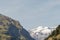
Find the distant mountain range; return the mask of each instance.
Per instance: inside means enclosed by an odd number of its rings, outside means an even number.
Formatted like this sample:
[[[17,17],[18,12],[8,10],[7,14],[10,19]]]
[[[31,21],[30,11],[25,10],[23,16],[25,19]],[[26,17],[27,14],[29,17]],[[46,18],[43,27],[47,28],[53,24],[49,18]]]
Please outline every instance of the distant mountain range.
[[[55,31],[55,28],[45,27],[41,26],[37,26],[39,27],[33,29],[29,31],[30,35],[36,40],[44,40],[47,36],[48,38],[48,34],[49,36],[54,29]]]
[[[28,31],[25,29],[23,27],[19,22],[20,21],[17,21],[9,17],[5,16],[1,14],[0,15],[0,40],[60,40],[60,25],[56,28],[52,27],[54,28],[50,27],[47,27],[39,26],[35,28]]]

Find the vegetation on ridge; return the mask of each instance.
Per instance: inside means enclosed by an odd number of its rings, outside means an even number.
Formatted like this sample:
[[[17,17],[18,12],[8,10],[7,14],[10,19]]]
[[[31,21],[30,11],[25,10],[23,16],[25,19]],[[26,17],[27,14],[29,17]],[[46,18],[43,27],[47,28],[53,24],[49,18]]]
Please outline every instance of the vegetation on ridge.
[[[59,27],[55,28],[57,29],[53,31],[45,40],[60,40],[60,25],[57,26]]]

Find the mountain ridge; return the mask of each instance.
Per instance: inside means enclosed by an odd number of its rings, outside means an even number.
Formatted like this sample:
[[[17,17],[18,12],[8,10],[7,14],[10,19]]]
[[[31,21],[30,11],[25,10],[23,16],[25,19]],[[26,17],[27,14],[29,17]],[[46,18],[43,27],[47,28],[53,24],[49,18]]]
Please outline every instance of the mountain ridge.
[[[32,38],[27,30],[23,28],[23,26],[18,22],[20,21],[17,21],[7,16],[0,14],[0,40],[36,40]]]

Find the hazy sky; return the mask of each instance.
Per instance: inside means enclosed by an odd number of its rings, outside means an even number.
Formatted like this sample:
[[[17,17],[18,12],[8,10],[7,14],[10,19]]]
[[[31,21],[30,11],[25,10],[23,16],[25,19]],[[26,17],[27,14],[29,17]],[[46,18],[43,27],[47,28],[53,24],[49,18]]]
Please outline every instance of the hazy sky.
[[[25,29],[29,29],[39,26],[45,26],[52,27],[60,24],[60,0],[0,0],[0,13],[8,16],[14,19],[18,20]]]

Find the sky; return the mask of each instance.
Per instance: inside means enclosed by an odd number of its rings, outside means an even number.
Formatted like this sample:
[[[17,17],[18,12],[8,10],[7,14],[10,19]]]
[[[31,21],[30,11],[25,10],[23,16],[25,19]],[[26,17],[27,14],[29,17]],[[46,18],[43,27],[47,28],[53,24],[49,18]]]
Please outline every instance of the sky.
[[[19,21],[22,26],[26,29],[29,30],[38,26],[45,26],[52,27],[56,26],[60,24],[60,0],[0,0],[0,13],[4,15],[8,16],[14,19]]]

